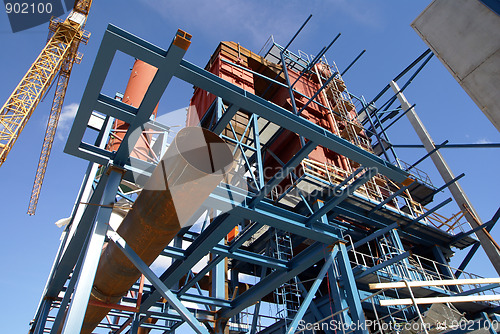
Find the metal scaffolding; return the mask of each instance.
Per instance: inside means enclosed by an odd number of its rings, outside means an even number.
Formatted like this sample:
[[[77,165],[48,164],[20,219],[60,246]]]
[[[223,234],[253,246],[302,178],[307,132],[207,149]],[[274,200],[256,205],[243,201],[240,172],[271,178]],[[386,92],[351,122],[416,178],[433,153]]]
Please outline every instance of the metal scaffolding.
[[[265,81],[261,96],[183,59],[190,42],[190,35],[179,30],[167,51],[113,25],[109,25],[105,33],[64,151],[89,161],[88,169],[31,328],[30,333],[79,333],[82,327],[103,245],[114,242],[142,276],[117,303],[92,302],[92,306],[110,308],[93,333],[173,333],[184,323],[195,333],[319,333],[395,333],[398,328],[421,321],[420,332],[439,326],[431,315],[436,310],[425,305],[386,305],[383,301],[405,298],[472,296],[495,296],[499,283],[477,280],[468,284],[390,288],[373,293],[368,286],[373,283],[454,280],[460,276],[476,280],[481,277],[448,266],[452,247],[462,249],[479,245],[470,226],[458,215],[448,219],[436,212],[452,200],[434,204],[431,197],[443,189],[432,186],[426,175],[410,165],[408,170],[399,160],[386,133],[387,121],[406,114],[406,107],[389,110],[397,95],[377,109],[375,103],[389,87],[370,103],[348,92],[336,66],[327,62],[323,55],[336,39],[314,58],[294,54],[287,48],[272,42],[261,61],[270,72],[256,71],[248,66],[225,60],[226,65]],[[154,156],[161,157],[166,150],[169,128],[149,118],[173,76],[215,96],[198,124],[223,138],[239,162],[230,176],[217,186],[202,205],[158,256],[169,263],[160,275],[156,274],[109,222],[114,210],[129,211],[160,159],[145,161],[129,155],[143,130],[155,135]],[[117,50],[148,63],[158,69],[139,107],[131,106],[100,92]],[[446,306],[449,321],[469,321],[474,328],[498,322],[499,302],[487,297],[481,302],[470,301]],[[106,150],[106,146],[114,119],[128,123],[129,127],[117,151]],[[277,139],[285,133],[292,133],[301,145],[285,159],[273,149]],[[330,131],[303,116],[311,106],[322,109],[340,128]],[[311,156],[318,147],[332,151],[345,158],[345,169],[328,162],[320,163]],[[285,89],[288,109],[265,98],[266,93],[277,87]],[[313,76],[318,89],[306,96],[297,86]],[[422,60],[427,61],[430,53],[426,52],[395,80],[399,79]],[[270,176],[265,168],[270,158],[276,165]],[[97,129],[95,142],[88,142],[86,134]],[[89,127],[95,117],[102,121],[99,127]],[[491,230],[499,215],[483,226]],[[197,221],[203,226],[197,230],[188,228]],[[237,52],[243,58],[245,51],[237,44]],[[445,188],[455,182],[448,179]]]

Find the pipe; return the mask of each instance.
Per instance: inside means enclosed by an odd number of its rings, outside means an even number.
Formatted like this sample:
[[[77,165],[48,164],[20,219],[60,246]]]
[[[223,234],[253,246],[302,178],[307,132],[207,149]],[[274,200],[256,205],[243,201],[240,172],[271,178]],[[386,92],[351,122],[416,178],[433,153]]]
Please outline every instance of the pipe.
[[[141,105],[143,99],[149,87],[157,72],[157,68],[149,64],[138,59],[136,59],[132,68],[131,72],[122,100],[122,102],[137,108]],[[114,134],[110,139],[107,150],[111,151],[117,151],[130,125],[122,120],[116,119],[113,125]],[[131,156],[140,159],[145,160],[149,153],[150,136],[144,133],[143,133],[135,146],[135,149],[131,152]],[[156,117],[158,108],[158,104],[153,111],[153,115]]]
[[[119,234],[146,264],[150,265],[181,229],[187,225],[189,219],[232,168],[233,157],[228,145],[217,135],[203,128],[187,127],[179,132],[156,168],[132,207],[117,230]],[[109,242],[103,249],[95,278],[90,300],[108,303],[117,303],[137,280],[141,274],[114,243]],[[81,333],[90,334],[108,312],[110,308],[88,305]]]

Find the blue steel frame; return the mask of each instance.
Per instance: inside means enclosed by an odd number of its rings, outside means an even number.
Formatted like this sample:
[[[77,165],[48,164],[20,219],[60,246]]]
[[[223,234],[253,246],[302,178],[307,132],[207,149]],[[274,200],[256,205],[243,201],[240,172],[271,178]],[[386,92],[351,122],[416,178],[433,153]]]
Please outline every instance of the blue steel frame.
[[[359,293],[347,253],[353,246],[347,246],[335,218],[340,214],[372,227],[373,234],[361,238],[353,245],[358,247],[382,235],[399,229],[399,235],[423,245],[440,245],[447,249],[453,238],[441,234],[434,238],[422,234],[421,230],[426,228],[419,222],[426,216],[415,217],[400,215],[392,219],[376,213],[387,203],[381,203],[367,214],[363,208],[347,202],[357,188],[379,173],[398,183],[404,182],[409,176],[408,172],[401,169],[291,112],[242,89],[183,59],[186,50],[172,44],[168,50],[164,50],[110,24],[106,30],[64,151],[96,164],[109,166],[110,174],[100,179],[89,201],[92,205],[87,205],[81,219],[71,223],[77,225],[74,234],[63,242],[45,291],[32,328],[37,332],[43,332],[49,309],[61,291],[74,291],[73,300],[69,304],[69,292],[64,295],[55,323],[62,322],[66,305],[70,305],[63,333],[77,333],[82,322],[99,255],[106,233],[153,284],[147,296],[143,298],[138,314],[129,314],[130,320],[112,328],[119,334],[133,322],[133,332],[139,326],[164,329],[165,333],[172,332],[185,321],[198,333],[208,333],[191,311],[182,305],[181,300],[203,304],[217,312],[204,314],[198,310],[198,315],[215,323],[215,331],[220,334],[229,319],[254,304],[258,314],[261,299],[283,284],[326,257],[326,262],[316,279],[310,292],[304,295],[304,300],[289,329],[291,333],[314,299],[314,295],[328,270],[338,309],[348,305],[351,315],[343,314],[346,321],[364,321],[363,309],[358,297]],[[148,176],[155,165],[130,157],[127,145],[135,143],[139,135],[134,130],[145,126],[163,128],[149,119],[154,108],[173,76],[218,96],[213,107],[212,130],[219,134],[229,125],[235,138],[224,138],[236,145],[234,150],[240,150],[247,170],[251,175],[254,187],[249,193],[220,184],[192,219],[196,220],[207,210],[225,208],[226,213],[216,216],[198,235],[185,231],[178,238],[187,238],[192,243],[184,250],[179,246],[168,246],[162,254],[173,259],[172,264],[159,278],[148,268],[115,232],[110,232],[106,226],[122,175],[129,179],[132,172]],[[319,144],[361,164],[361,168],[350,177],[360,176],[349,184],[345,182],[339,185],[333,195],[320,205],[307,205],[309,211],[302,213],[292,212],[277,205],[267,197],[273,188],[290,175],[299,164]],[[139,107],[131,107],[100,92],[116,51],[120,51],[157,67],[158,71]],[[266,182],[264,177],[258,121],[260,117],[297,134],[307,140],[299,152],[282,166],[281,170]],[[240,248],[255,232],[265,225],[311,240],[312,244],[288,261],[277,259]],[[108,120],[119,119],[131,124],[117,152],[106,151],[102,143],[90,144],[83,140],[90,117],[94,111],[104,114]],[[246,291],[229,300],[224,299],[224,262],[226,257],[262,267],[260,281]],[[229,122],[239,110],[251,115],[244,134],[252,132],[253,142],[244,144]],[[202,296],[198,282],[211,270],[214,277],[215,294],[210,297]],[[227,234],[244,220],[252,221],[228,246],[223,243]],[[361,277],[406,258],[410,254],[405,253],[357,275]],[[208,253],[214,254],[211,260],[196,276],[190,270]],[[146,324],[144,320],[153,315],[168,320],[165,326]],[[158,303],[161,297],[166,298],[173,310]],[[189,289],[196,287],[200,295],[188,294]],[[70,273],[74,276],[64,288]],[[429,211],[433,211],[447,203],[442,203]],[[252,331],[257,327],[254,316]],[[186,284],[179,283],[187,275]],[[331,270],[335,262],[337,270]],[[252,152],[249,159],[246,152]]]

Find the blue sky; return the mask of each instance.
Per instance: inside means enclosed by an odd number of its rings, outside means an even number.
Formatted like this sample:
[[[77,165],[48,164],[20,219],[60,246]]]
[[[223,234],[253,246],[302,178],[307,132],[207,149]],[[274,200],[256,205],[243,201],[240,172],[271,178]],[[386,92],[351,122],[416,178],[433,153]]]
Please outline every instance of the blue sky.
[[[340,69],[345,68],[361,50],[366,49],[365,55],[344,77],[349,90],[370,100],[397,74],[427,48],[409,24],[429,4],[430,0],[408,1],[389,0],[381,1],[341,0],[285,1],[155,1],[151,0],[125,1],[94,1],[86,29],[92,33],[89,44],[80,48],[84,55],[83,64],[75,65],[66,97],[62,120],[53,149],[36,215],[30,218],[26,212],[53,93],[48,95],[35,112],[0,171],[3,189],[0,193],[1,223],[0,258],[3,270],[0,277],[4,300],[0,307],[3,331],[11,333],[25,332],[35,311],[58,246],[61,231],[53,222],[70,215],[87,163],[82,160],[62,153],[63,147],[77,106],[80,100],[104,31],[108,23],[112,23],[166,49],[177,29],[181,28],[193,35],[192,44],[185,58],[203,67],[221,40],[231,40],[257,52],[272,33],[278,43],[285,44],[311,12],[313,18],[291,47],[295,52],[299,49],[314,55],[339,32],[343,34],[326,55],[329,60],[335,60]],[[438,144],[447,139],[452,143],[500,142],[500,135],[439,61],[434,58],[405,93],[409,101],[417,104],[416,110]],[[455,174],[467,173],[461,184],[484,221],[489,220],[499,206],[498,194],[499,180],[494,176],[500,162],[499,149],[442,150]],[[3,66],[0,84],[0,100],[3,104],[43,47],[47,36],[47,25],[42,25],[14,35],[10,30],[6,13],[0,12],[0,62]],[[191,86],[174,81],[162,99],[159,110],[160,114],[187,106],[192,90]],[[104,88],[110,94],[124,90],[133,59],[119,55]],[[418,143],[418,139],[404,118],[389,134],[394,143]],[[484,255],[480,251],[467,270],[488,277],[496,276]],[[403,160],[414,162],[425,153],[419,149],[404,149],[399,152]],[[429,160],[419,166],[430,173],[436,185],[442,184]],[[451,203],[442,212],[450,214],[459,210]],[[499,239],[499,227],[493,229],[493,236]]]

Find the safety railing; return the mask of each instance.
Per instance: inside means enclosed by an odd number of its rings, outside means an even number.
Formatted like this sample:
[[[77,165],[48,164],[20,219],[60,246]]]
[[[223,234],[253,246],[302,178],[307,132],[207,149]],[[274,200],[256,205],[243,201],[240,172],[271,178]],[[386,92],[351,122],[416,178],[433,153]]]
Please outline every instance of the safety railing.
[[[397,281],[403,280],[410,281],[431,281],[456,279],[455,273],[459,271],[461,279],[484,279],[481,276],[454,268],[448,265],[414,254],[412,254],[407,257],[399,261],[383,267],[376,272],[377,275]],[[380,240],[378,250],[378,255],[368,254],[361,252],[353,247],[350,251],[351,264],[353,268],[360,267],[370,268],[390,260],[404,253],[404,251],[388,245]],[[493,288],[482,291],[479,284],[464,284],[460,285],[445,285],[437,286],[443,293],[453,295],[459,293],[465,294],[473,296],[488,295],[492,294],[496,295],[500,294],[500,287]],[[500,301],[492,301],[491,303],[500,306]]]

